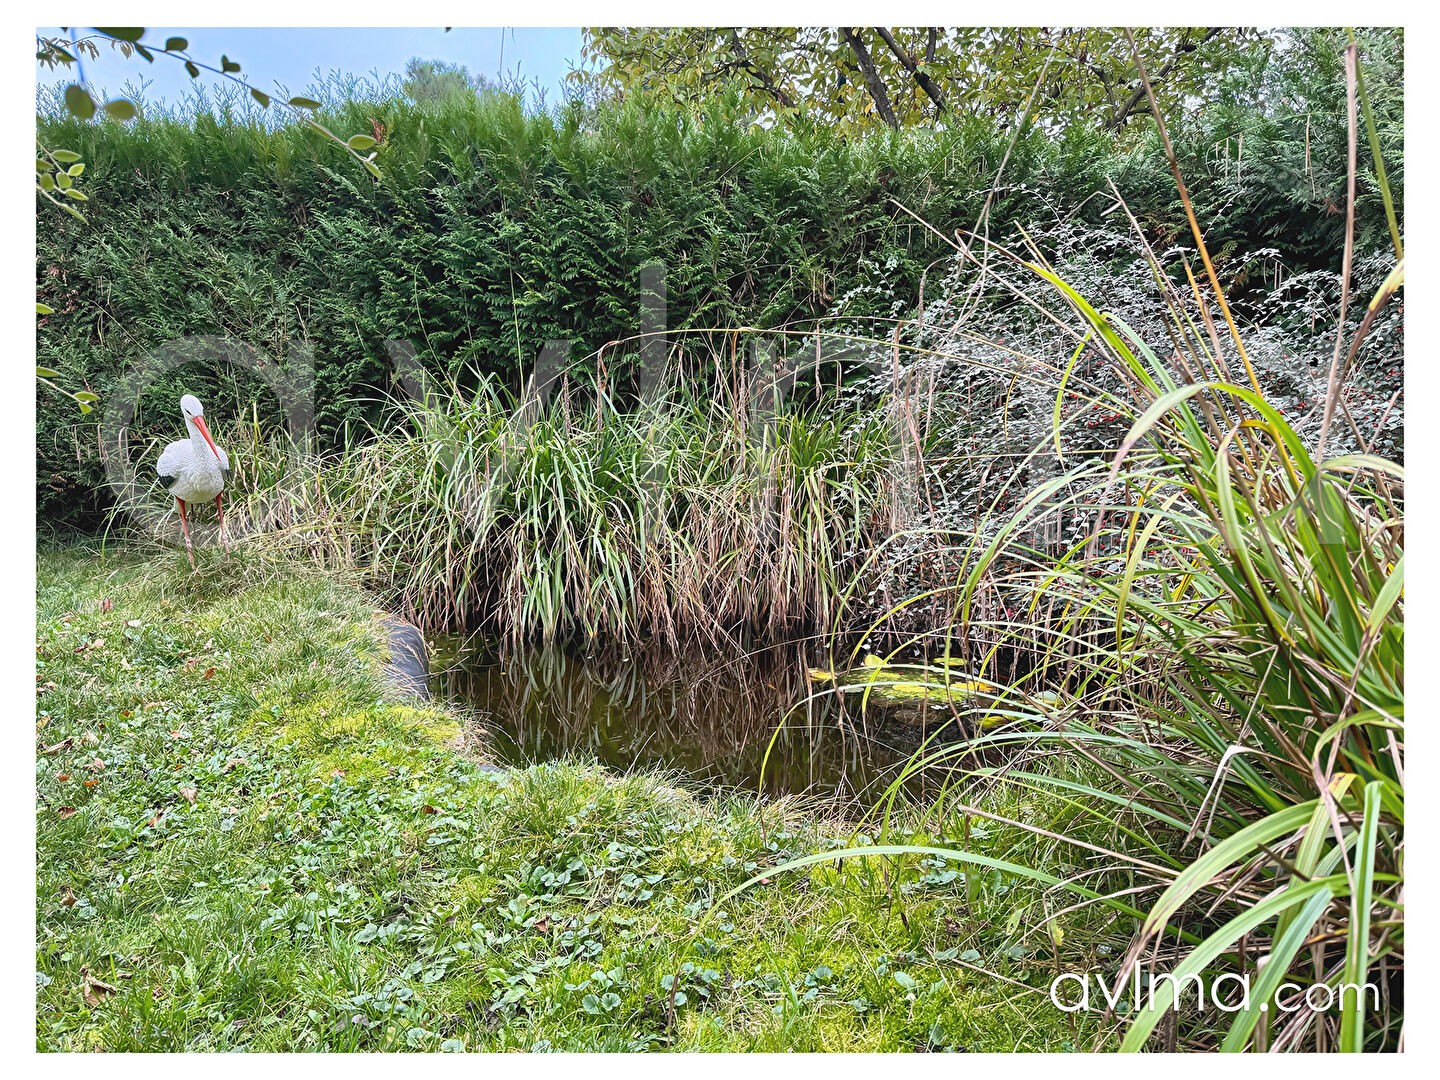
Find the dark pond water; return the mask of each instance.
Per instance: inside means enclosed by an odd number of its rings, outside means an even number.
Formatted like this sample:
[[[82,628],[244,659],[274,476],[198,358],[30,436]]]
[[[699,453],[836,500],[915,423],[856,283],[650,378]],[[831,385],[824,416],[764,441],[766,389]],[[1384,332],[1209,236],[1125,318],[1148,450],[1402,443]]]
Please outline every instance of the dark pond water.
[[[455,643],[440,641],[432,664],[434,693],[463,700],[475,709],[486,729],[492,755],[506,764],[522,765],[572,756],[595,759],[611,768],[660,767],[678,771],[692,786],[831,796],[853,803],[880,795],[923,738],[925,717],[916,710],[860,710],[854,694],[839,698],[806,679],[806,658],[796,650],[728,660],[685,658],[661,661],[621,655],[586,657],[556,649],[536,650],[504,663],[478,652],[455,651]]]

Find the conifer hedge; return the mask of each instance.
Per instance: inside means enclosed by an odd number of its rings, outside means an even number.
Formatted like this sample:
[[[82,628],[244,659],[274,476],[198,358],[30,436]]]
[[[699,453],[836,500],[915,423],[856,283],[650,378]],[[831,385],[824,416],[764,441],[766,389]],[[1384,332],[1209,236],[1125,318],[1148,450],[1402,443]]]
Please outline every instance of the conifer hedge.
[[[531,115],[509,94],[487,93],[422,107],[401,97],[341,102],[332,109],[333,130],[376,132],[383,180],[375,182],[312,132],[239,111],[118,123],[42,118],[45,144],[74,149],[87,164],[84,224],[38,206],[37,298],[56,310],[38,322],[38,362],[58,370],[65,385],[107,396],[119,374],[154,346],[189,335],[224,334],[281,358],[298,342],[315,351],[318,430],[330,446],[375,414],[392,378],[385,340],[406,339],[435,372],[484,371],[517,382],[546,339],[571,339],[574,378],[587,378],[597,348],[639,331],[641,266],[655,259],[666,264],[670,328],[770,327],[827,314],[890,315],[913,310],[924,273],[949,250],[902,207],[945,229],[974,227],[1011,141],[1011,130],[977,121],[943,132],[881,132],[846,141],[825,133],[783,132],[736,120],[722,109],[691,117],[637,99]],[[990,213],[996,237],[1019,224],[1106,213],[1111,178],[1159,238],[1181,221],[1164,161],[1144,136],[1121,146],[1084,129],[1058,135],[1033,127],[1011,148]],[[42,519],[85,527],[97,526],[107,502],[96,444],[96,413],[80,417],[73,403],[41,389],[37,436],[38,505]],[[1230,169],[1199,139],[1187,150],[1196,200],[1220,222],[1212,247],[1265,235],[1298,270],[1336,261],[1339,218],[1318,237],[1251,221],[1226,186]],[[196,370],[162,381],[146,396],[138,422],[158,432],[171,428],[181,383],[221,414],[275,407],[267,393],[243,374]],[[1256,205],[1272,219],[1288,194]]]

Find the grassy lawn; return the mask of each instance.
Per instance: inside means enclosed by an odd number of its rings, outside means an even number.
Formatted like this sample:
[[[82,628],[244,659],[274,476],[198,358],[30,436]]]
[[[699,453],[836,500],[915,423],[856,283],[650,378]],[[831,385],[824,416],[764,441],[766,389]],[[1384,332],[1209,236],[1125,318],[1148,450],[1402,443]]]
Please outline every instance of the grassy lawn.
[[[1094,1023],[1061,1015],[1045,998],[1052,962],[1013,915],[1034,900],[1024,884],[989,873],[967,902],[964,876],[936,861],[854,859],[782,875],[730,901],[701,925],[714,900],[764,866],[853,840],[852,828],[793,803],[693,797],[657,774],[616,775],[578,762],[500,773],[482,769],[483,752],[462,746],[460,713],[396,699],[380,678],[383,635],[361,591],[317,576],[264,574],[243,559],[211,557],[191,576],[178,556],[152,560],[69,549],[40,552],[37,627],[37,1044],[42,1050],[369,1050],[632,1049],[775,1050],[1060,1049],[1095,1045]],[[668,986],[681,973],[672,1024]],[[1010,842],[996,830],[996,855]]]

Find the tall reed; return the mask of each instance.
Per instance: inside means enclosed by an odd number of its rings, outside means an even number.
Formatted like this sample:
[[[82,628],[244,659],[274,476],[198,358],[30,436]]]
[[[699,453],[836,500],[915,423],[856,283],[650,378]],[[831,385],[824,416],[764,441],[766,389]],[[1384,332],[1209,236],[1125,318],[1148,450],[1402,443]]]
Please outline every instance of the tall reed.
[[[418,400],[395,400],[389,422],[343,452],[295,470],[278,487],[262,476],[239,511],[285,546],[359,567],[401,610],[428,628],[476,630],[505,643],[572,641],[623,646],[644,640],[668,650],[692,642],[786,641],[832,621],[852,562],[885,524],[890,446],[879,420],[851,410],[816,407],[766,409],[749,373],[723,391],[688,392],[675,383],[649,401],[616,411],[606,399],[561,389],[552,400],[517,399],[484,378],[473,391],[453,383]]]

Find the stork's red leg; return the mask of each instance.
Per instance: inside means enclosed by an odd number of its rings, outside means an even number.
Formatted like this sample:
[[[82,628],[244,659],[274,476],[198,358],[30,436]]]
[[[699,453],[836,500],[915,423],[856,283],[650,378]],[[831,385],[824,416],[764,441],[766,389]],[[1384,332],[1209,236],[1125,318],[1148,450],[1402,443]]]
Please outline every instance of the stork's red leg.
[[[224,517],[222,502],[223,493],[216,495],[215,502],[217,513],[219,534],[222,544],[228,552],[230,547],[228,536],[225,530]]]
[[[195,569],[195,562],[193,554],[193,546],[189,529],[185,503],[183,499],[176,497],[177,502],[182,523],[182,529],[184,536],[187,553],[192,569]]]

